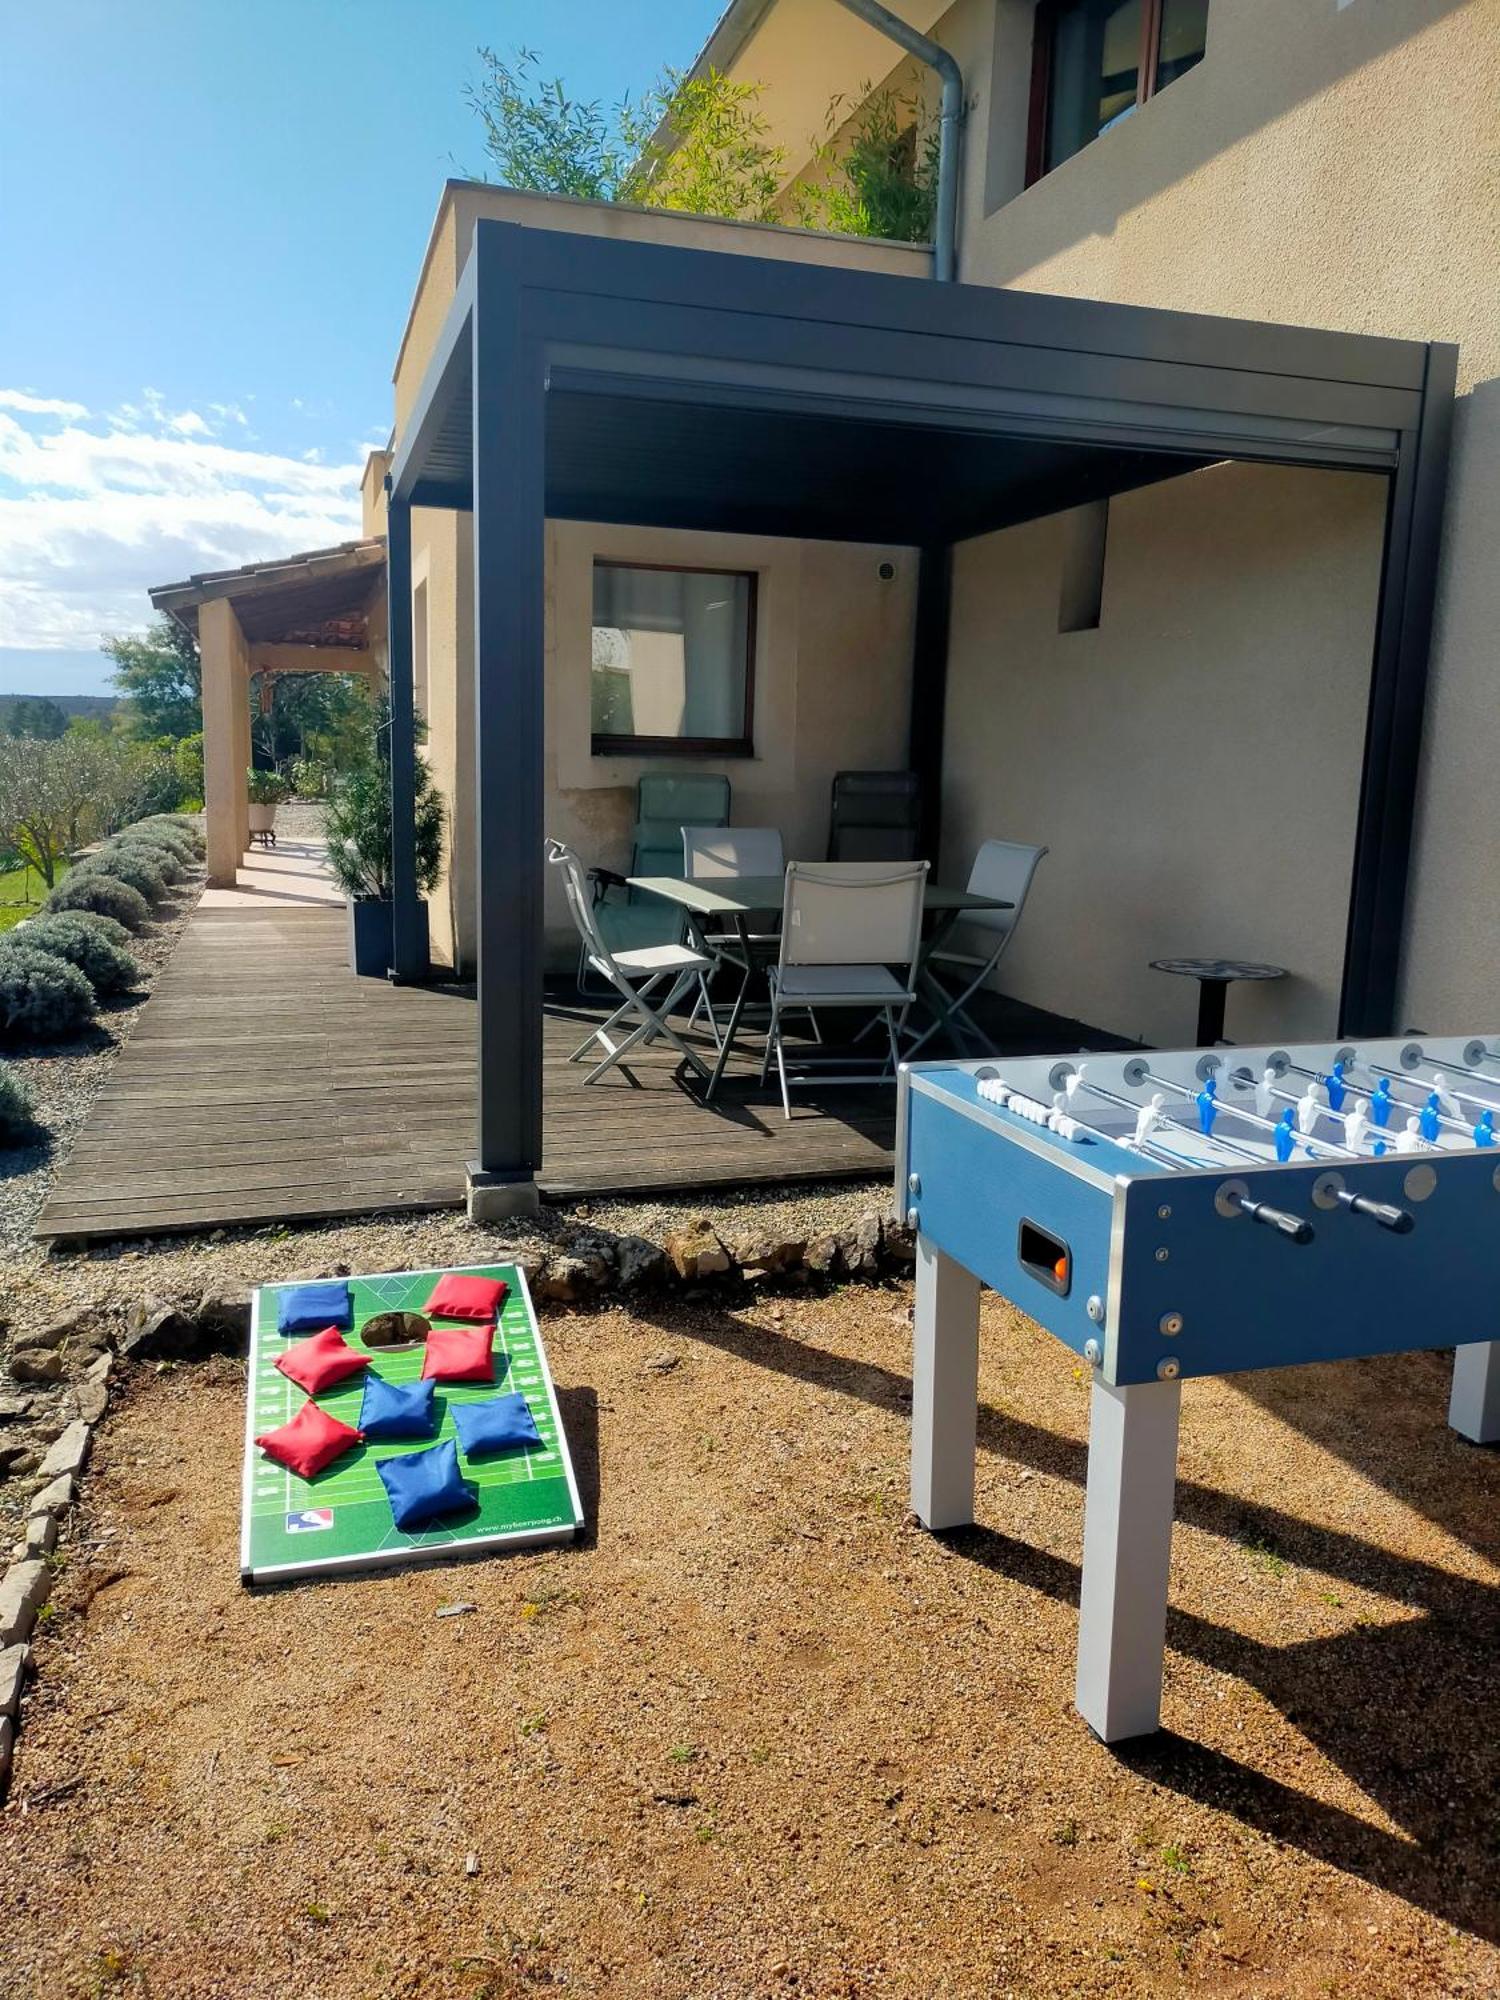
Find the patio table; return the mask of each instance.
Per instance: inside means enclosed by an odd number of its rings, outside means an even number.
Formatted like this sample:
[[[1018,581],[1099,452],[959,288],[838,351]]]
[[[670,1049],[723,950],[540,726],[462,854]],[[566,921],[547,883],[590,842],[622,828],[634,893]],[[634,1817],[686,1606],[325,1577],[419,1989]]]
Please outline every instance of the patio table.
[[[630,886],[682,907],[700,948],[706,947],[703,919],[726,918],[738,941],[739,951],[732,956],[741,974],[718,1055],[704,1092],[707,1101],[715,1095],[731,1051],[757,967],[751,935],[752,919],[782,912],[786,885],[783,877],[716,877],[705,881],[653,876],[629,878]],[[927,960],[965,914],[1013,908],[1012,902],[980,895],[963,888],[950,887],[928,879],[924,889],[924,925],[927,930],[914,979],[919,992],[934,988],[938,1005],[946,1008],[947,997],[930,973],[923,971]]]

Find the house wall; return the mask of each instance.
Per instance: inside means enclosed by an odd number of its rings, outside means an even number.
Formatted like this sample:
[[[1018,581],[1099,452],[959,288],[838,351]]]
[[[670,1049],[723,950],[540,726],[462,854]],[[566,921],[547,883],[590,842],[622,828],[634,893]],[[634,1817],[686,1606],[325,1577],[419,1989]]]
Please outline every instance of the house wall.
[[[1032,16],[1031,0],[962,0],[935,29],[963,62],[971,88],[960,253],[964,281],[1460,344],[1459,390],[1398,1017],[1434,1032],[1484,1025],[1494,1012],[1494,942],[1488,908],[1500,853],[1500,825],[1489,801],[1500,750],[1500,706],[1493,698],[1494,637],[1500,618],[1500,284],[1500,0],[1211,0],[1206,59],[1120,126],[1022,192]]]
[[[1154,956],[1237,956],[1285,964],[1294,976],[1270,986],[1238,985],[1230,996],[1229,1034],[1243,1040],[1311,1037],[1335,1032],[1359,783],[1359,743],[1374,633],[1385,482],[1375,476],[1225,465],[1111,500],[1099,628],[1059,632],[1059,596],[1072,515],[1061,514],[967,542],[956,551],[944,769],[943,874],[959,879],[987,836],[1049,846],[1003,969],[1003,989],[1033,1003],[1163,1045],[1192,1041],[1198,985],[1148,970]]]

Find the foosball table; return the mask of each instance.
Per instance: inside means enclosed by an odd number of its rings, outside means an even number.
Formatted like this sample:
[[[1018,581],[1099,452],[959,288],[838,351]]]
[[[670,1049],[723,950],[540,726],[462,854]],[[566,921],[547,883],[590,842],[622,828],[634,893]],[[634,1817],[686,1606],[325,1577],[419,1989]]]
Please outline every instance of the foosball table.
[[[1186,1378],[1452,1346],[1457,1349],[1448,1423],[1477,1444],[1500,1442],[1500,1331],[1490,1324],[1500,1266],[1500,1036],[1391,1040],[930,1063],[902,1069],[898,1103],[896,1210],[917,1232],[911,1506],[931,1530],[973,1521],[980,1283],[991,1286],[1072,1348],[1093,1371],[1077,1676],[1077,1707],[1106,1743],[1158,1728],[1181,1387]]]

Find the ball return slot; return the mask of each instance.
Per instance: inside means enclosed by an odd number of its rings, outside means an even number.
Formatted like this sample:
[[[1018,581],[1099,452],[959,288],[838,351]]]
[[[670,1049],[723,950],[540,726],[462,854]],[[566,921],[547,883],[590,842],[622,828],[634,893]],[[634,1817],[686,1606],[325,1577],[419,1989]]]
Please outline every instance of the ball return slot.
[[[1067,1297],[1070,1288],[1072,1259],[1069,1247],[1064,1241],[1028,1219],[1022,1218],[1018,1232],[1018,1257],[1023,1269],[1032,1277],[1059,1296]]]

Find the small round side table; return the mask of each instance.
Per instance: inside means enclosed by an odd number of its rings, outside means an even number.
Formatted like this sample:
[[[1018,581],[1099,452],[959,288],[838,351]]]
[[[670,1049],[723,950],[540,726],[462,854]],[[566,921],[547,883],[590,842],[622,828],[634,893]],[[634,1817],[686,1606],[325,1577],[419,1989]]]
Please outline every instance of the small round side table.
[[[1288,969],[1276,965],[1225,959],[1197,958],[1166,958],[1150,961],[1151,968],[1172,974],[1193,977],[1201,982],[1195,1045],[1209,1048],[1223,1039],[1227,990],[1229,984],[1236,981],[1268,981],[1286,976]]]

